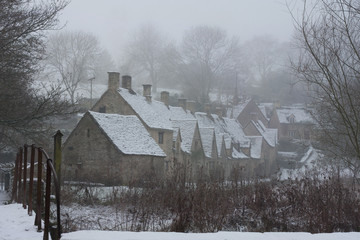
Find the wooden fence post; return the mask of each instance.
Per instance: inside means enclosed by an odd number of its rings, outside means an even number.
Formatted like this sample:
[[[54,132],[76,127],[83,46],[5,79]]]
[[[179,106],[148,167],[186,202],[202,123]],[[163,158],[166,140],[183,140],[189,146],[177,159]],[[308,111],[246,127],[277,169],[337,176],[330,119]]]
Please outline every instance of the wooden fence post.
[[[20,154],[19,155],[19,164],[18,171],[19,169],[18,176],[18,185],[17,189],[18,191],[17,198],[17,202],[20,203],[21,203],[22,199],[21,186],[22,172],[23,164],[22,166],[23,158],[23,150],[22,146],[19,150]]]
[[[38,148],[38,162],[37,189],[37,203],[36,212],[35,225],[39,226],[38,227],[36,231],[41,232],[41,221],[42,203],[42,174],[43,168],[42,157],[42,153],[41,148]]]
[[[14,172],[13,182],[12,197],[12,201],[18,202],[16,201],[18,201],[17,192],[18,176],[19,169],[18,171],[19,165],[19,151],[16,156]]]
[[[28,209],[28,215],[31,216],[32,216],[33,205],[33,188],[34,170],[35,152],[35,146],[33,143],[31,146],[31,150],[30,167],[30,175],[29,188],[29,192]]]
[[[61,183],[61,168],[62,154],[61,150],[62,144],[62,137],[63,135],[59,129],[54,136],[54,156],[55,168],[59,183],[60,185]]]
[[[26,192],[27,176],[27,154],[28,156],[27,151],[28,147],[25,143],[24,148],[24,157],[23,162],[24,160],[23,178],[23,196],[22,200],[23,208],[26,209],[26,200],[27,202],[26,196]]]
[[[44,232],[43,240],[48,240],[49,238],[49,230],[50,220],[49,222],[50,214],[50,200],[51,182],[51,171],[49,161],[51,161],[50,159],[46,159],[46,182],[45,201],[45,207]]]

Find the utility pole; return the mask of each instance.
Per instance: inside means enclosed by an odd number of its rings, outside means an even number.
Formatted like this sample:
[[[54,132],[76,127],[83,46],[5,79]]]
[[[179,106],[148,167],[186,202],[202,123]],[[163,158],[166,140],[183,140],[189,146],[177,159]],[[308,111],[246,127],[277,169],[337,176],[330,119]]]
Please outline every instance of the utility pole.
[[[92,90],[93,82],[95,79],[95,77],[93,77],[89,79],[90,83],[90,110],[92,106]]]

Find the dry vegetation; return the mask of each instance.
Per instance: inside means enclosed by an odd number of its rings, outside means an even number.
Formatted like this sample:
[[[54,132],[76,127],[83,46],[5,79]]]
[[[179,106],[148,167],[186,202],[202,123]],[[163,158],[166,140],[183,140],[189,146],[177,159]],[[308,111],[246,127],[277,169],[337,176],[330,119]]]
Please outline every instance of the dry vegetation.
[[[164,184],[154,183],[142,188],[127,188],[111,187],[109,193],[105,198],[91,188],[82,186],[63,193],[64,203],[62,221],[64,231],[71,231],[83,229],[121,230],[134,231],[164,231],[193,232],[240,231],[300,231],[316,233],[325,232],[350,231],[360,231],[360,190],[356,181],[351,181],[338,177],[312,172],[300,180],[276,181],[264,181],[257,179],[238,179],[232,182],[200,182],[196,184],[181,184],[177,181],[169,181]],[[79,189],[83,194],[74,195]]]

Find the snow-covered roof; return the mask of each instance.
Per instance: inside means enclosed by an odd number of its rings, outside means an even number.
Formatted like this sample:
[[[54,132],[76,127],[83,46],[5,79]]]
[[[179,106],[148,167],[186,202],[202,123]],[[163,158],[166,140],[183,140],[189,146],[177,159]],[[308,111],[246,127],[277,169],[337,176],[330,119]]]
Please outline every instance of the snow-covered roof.
[[[294,118],[294,122],[297,123],[306,123],[315,124],[315,121],[310,112],[310,111],[304,108],[300,107],[281,107],[283,108],[279,108],[276,110],[278,115],[279,121],[281,123],[285,123],[289,124],[291,116],[295,117]]]
[[[237,151],[236,148],[233,148],[232,151],[232,158],[237,159],[248,159],[249,157],[242,152],[241,151]]]
[[[262,143],[263,137],[261,136],[252,136],[248,138],[251,140],[251,144],[250,153],[251,158],[260,159],[261,157]]]
[[[108,114],[89,111],[89,113],[98,124],[99,126],[121,152],[125,154],[138,155],[148,155],[155,156],[166,157],[166,155],[163,151],[157,144],[145,128],[137,116],[131,115]]]
[[[194,120],[195,118],[191,113],[190,111],[186,111],[181,107],[177,107],[169,106],[170,115],[169,118],[171,120]]]
[[[170,122],[172,122],[173,128],[179,128],[182,140],[181,147],[184,152],[191,153],[191,148],[194,135],[197,122],[196,120],[174,120]]]
[[[241,124],[237,120],[233,119],[225,118],[221,118],[214,114],[210,115],[210,116],[205,113],[198,112],[194,114],[198,122],[200,128],[214,128],[216,134],[220,134],[224,135],[226,146],[228,149],[232,140],[235,143],[239,143],[241,147],[250,147],[250,141],[244,133]]]
[[[145,97],[141,95],[135,93],[135,94],[130,93],[128,89],[121,88],[117,91],[133,109],[145,123],[145,124],[151,128],[170,130],[172,130],[172,126],[170,121],[168,117],[169,115],[169,110],[166,105],[162,102],[156,101],[155,100],[147,101]]]
[[[259,121],[252,121],[255,126],[268,144],[273,147],[274,147],[277,145],[278,141],[278,129],[276,129],[266,128],[262,121],[258,120]]]
[[[202,142],[202,144],[205,156],[209,158],[211,158],[213,149],[214,132],[214,128],[199,128],[201,138]]]
[[[232,102],[233,102],[233,94],[223,94],[212,92],[209,93],[209,98],[210,102],[215,102],[220,103],[226,105]]]
[[[227,109],[226,117],[230,118],[234,118],[236,119],[245,108],[247,105],[251,100],[252,99],[248,99],[243,102],[238,104],[239,105],[233,106]]]
[[[261,103],[259,104],[258,105],[258,106],[260,110],[265,117],[266,118],[269,120],[271,116],[271,114],[274,110],[275,108],[275,104],[273,103]]]

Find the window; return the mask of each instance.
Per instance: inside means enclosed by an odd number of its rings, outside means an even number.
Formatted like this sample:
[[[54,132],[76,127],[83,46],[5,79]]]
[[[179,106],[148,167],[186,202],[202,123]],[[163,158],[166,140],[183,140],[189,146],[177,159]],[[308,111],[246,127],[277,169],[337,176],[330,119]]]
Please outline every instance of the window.
[[[90,137],[90,129],[87,129],[87,137]]]
[[[296,131],[294,130],[289,130],[288,133],[289,137],[295,137],[296,133]]]
[[[103,106],[99,108],[99,112],[102,113],[106,113],[106,106]]]
[[[295,124],[295,117],[294,116],[290,116],[289,118],[289,122],[293,124],[294,122]]]
[[[163,140],[164,136],[164,133],[163,132],[159,132],[158,135],[159,139],[158,137],[158,142],[159,144],[163,144],[164,138]]]

